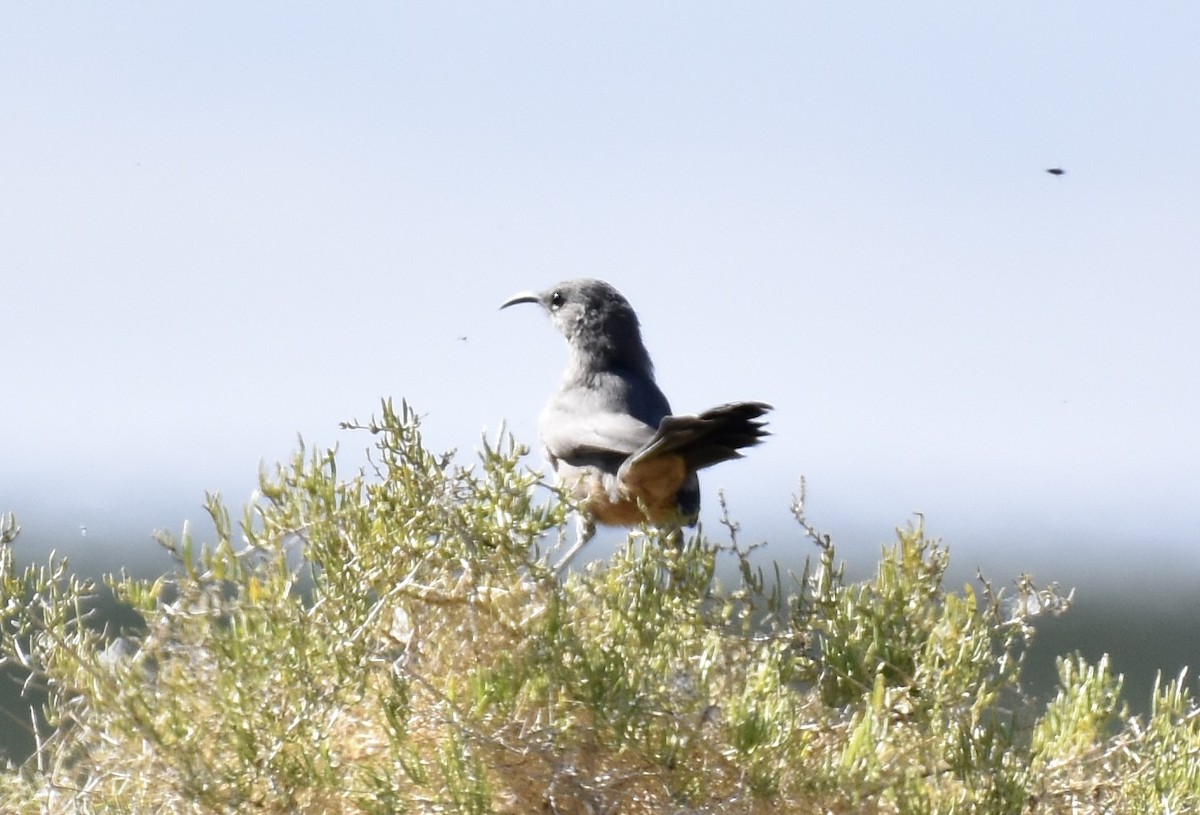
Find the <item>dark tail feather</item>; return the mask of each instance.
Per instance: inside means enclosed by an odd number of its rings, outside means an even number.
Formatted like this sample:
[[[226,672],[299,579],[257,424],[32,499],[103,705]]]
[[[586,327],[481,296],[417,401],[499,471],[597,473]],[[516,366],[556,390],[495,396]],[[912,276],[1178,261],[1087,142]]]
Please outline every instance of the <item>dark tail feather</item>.
[[[773,408],[764,402],[737,402],[717,406],[698,415],[668,416],[662,420],[654,437],[625,463],[626,467],[648,458],[670,453],[682,455],[689,471],[694,471],[742,456],[739,450],[759,444],[768,433],[764,430],[765,422],[755,421]]]

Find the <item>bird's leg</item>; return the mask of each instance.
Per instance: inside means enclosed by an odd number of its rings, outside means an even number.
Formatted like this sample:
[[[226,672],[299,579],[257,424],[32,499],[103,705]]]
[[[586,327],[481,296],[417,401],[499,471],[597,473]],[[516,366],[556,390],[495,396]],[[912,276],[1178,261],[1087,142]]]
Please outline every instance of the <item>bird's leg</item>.
[[[595,535],[596,529],[595,521],[583,511],[577,511],[576,516],[576,541],[552,569],[556,573],[564,569],[590,539]]]
[[[684,557],[684,545],[685,541],[683,528],[680,523],[670,523],[661,527],[660,540],[666,543],[670,548],[669,552],[670,564],[666,571],[666,588],[682,584],[686,578],[681,562]]]
[[[676,523],[665,527],[665,531],[660,538],[669,544],[677,551],[682,551],[685,542],[683,528],[681,525]]]

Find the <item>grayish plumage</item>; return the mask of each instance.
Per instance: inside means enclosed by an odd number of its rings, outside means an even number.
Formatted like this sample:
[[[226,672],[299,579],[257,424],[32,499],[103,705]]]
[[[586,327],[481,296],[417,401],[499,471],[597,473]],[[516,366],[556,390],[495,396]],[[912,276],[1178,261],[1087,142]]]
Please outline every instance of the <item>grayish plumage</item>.
[[[525,292],[508,299],[501,308],[520,303],[539,303],[568,342],[569,360],[561,380],[540,416],[539,431],[544,453],[555,471],[558,482],[572,491],[587,518],[581,538],[590,537],[593,523],[628,525],[647,520],[658,523],[694,523],[701,503],[697,470],[740,456],[740,449],[758,444],[766,433],[758,420],[771,406],[761,402],[728,403],[696,415],[672,415],[669,402],[656,384],[652,362],[642,340],[638,317],[628,302],[614,287],[600,280],[580,279],[563,282],[543,292]]]

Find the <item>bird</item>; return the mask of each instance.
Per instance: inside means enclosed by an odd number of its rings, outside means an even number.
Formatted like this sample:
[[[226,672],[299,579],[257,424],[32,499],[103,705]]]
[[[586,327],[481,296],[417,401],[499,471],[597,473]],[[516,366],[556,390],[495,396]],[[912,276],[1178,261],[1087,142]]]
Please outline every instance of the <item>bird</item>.
[[[596,533],[596,525],[633,526],[646,522],[675,529],[695,524],[700,508],[699,470],[742,456],[741,450],[759,444],[766,435],[765,422],[757,421],[773,407],[761,401],[730,402],[693,415],[675,415],[655,379],[653,363],[642,339],[639,319],[626,297],[605,281],[585,278],[563,281],[541,292],[525,291],[508,298],[500,309],[527,302],[541,306],[568,343],[568,361],[561,379],[542,412],[538,423],[543,455],[554,470],[556,483],[578,504],[579,535],[571,555]]]
[[[1066,172],[1063,168],[1059,167],[1054,167],[1046,170],[1047,173],[1057,176],[1062,176],[1066,174]]]

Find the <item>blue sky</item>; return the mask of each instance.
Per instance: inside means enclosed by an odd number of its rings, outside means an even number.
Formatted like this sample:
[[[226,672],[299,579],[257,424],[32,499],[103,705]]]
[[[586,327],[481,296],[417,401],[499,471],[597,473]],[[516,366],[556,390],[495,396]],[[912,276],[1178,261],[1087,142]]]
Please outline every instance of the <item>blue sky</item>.
[[[405,397],[424,413],[430,446],[469,451],[504,423],[527,443],[564,360],[563,343],[535,309],[496,311],[508,294],[576,276],[605,277],[638,308],[662,386],[680,413],[743,397],[776,404],[769,444],[703,478],[709,520],[722,486],[747,534],[791,548],[788,503],[801,474],[808,480],[811,519],[843,542],[843,555],[868,561],[915,510],[964,560],[1071,582],[1092,570],[1200,573],[1200,288],[1196,273],[1200,242],[1200,8],[1178,3],[570,3],[301,4],[217,3],[6,4],[0,7],[0,245],[4,317],[0,324],[0,508],[16,510],[30,545],[61,545],[88,524],[87,552],[148,544],[147,532],[197,518],[204,490],[220,490],[235,506],[251,496],[259,463],[288,458],[297,436],[355,454],[369,440],[337,430],[338,421],[376,412],[381,396]]]

